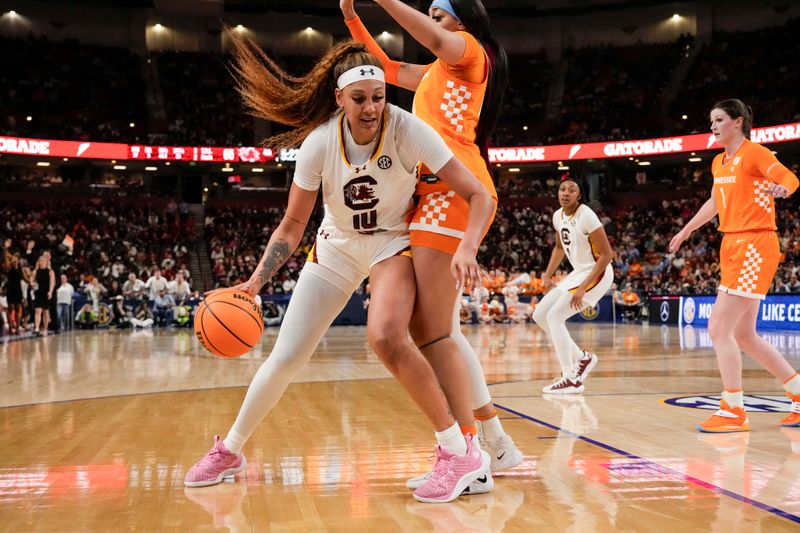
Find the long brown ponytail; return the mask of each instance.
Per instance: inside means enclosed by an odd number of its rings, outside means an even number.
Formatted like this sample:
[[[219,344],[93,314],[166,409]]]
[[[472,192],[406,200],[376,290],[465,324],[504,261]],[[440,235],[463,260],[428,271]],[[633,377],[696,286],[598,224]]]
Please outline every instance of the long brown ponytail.
[[[318,126],[328,120],[337,109],[334,93],[337,77],[351,68],[363,65],[381,66],[380,61],[369,53],[364,45],[350,40],[340,42],[327,51],[318,61],[310,72],[301,77],[291,77],[256,45],[229,32],[235,49],[232,69],[238,90],[246,107],[252,115],[289,126],[293,130],[264,139],[263,143],[275,150],[298,145]]]

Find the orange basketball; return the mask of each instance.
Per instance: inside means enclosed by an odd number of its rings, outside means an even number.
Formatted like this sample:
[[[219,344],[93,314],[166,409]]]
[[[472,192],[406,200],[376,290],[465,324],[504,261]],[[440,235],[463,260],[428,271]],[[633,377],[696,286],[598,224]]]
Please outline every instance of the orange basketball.
[[[195,314],[194,325],[195,333],[201,345],[218,357],[227,358],[239,357],[255,346],[263,331],[263,323],[261,310],[252,297],[241,291],[230,289],[223,289],[213,293],[199,305]]]

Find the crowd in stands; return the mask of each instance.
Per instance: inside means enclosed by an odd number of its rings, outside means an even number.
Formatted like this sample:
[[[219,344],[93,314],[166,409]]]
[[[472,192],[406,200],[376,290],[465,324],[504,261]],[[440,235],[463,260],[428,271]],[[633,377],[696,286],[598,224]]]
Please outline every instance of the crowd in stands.
[[[604,225],[615,254],[612,264],[619,288],[628,287],[644,301],[649,294],[714,294],[719,280],[719,247],[721,236],[713,223],[704,226],[695,232],[677,254],[667,251],[669,240],[693,216],[708,197],[709,185],[704,182],[682,199],[654,200],[650,206],[595,206]],[[513,281],[523,300],[542,295],[541,274],[545,269],[555,242],[555,234],[552,228],[552,216],[556,203],[553,192],[558,180],[551,178],[526,189],[538,195],[545,194],[553,198],[551,207],[514,206],[501,203],[494,222],[479,251],[479,261],[491,274],[486,303],[499,306],[505,299],[504,289]],[[219,287],[244,282],[258,263],[270,234],[277,227],[282,215],[282,209],[226,208],[208,211],[205,226],[214,273],[214,281]],[[785,257],[772,288],[773,292],[800,292],[799,270],[800,248],[800,215],[793,209],[784,209],[779,220],[779,233]],[[269,295],[290,293],[314,240],[316,223],[312,221],[299,248],[281,271],[263,289]],[[565,261],[555,278],[564,277],[569,268]],[[517,318],[528,316],[524,307],[517,310]],[[692,188],[695,179],[691,178],[684,185]],[[704,175],[699,181],[708,180]]]
[[[537,125],[542,124],[545,117],[548,92],[552,79],[552,65],[545,50],[535,54],[514,54],[508,51],[509,78],[509,85],[504,98],[504,103],[498,124],[493,136],[494,144],[499,146],[516,144],[521,135],[534,134],[537,130]]]
[[[149,196],[150,192],[142,175],[106,172],[94,179],[87,179],[83,168],[77,165],[74,170],[68,167],[54,168],[34,168],[11,165],[0,160],[0,191],[6,192],[52,190],[62,192],[68,191],[86,193],[87,189],[92,190],[92,195],[117,196]]]
[[[800,91],[800,65],[797,60],[800,48],[796,35],[800,29],[800,19],[791,19],[785,25],[746,32],[715,32],[711,41],[703,46],[678,94],[672,105],[672,116],[687,114],[688,119],[680,131],[708,132],[708,107],[720,99],[718,94],[735,95],[753,108],[756,125],[783,124],[800,120],[800,107],[797,102]]]
[[[15,136],[117,142],[123,142],[133,137],[132,132],[141,131],[147,117],[145,98],[146,93],[140,58],[126,49],[84,45],[72,40],[53,42],[44,37],[31,36],[26,39],[13,39],[0,36],[0,49],[5,51],[0,57],[0,134]]]
[[[204,229],[212,266],[212,273],[215,286],[231,286],[246,281],[259,262],[271,234],[278,226],[283,215],[283,208],[231,207],[214,208],[210,207],[206,209]],[[314,242],[318,220],[311,219],[299,247],[280,270],[263,288],[263,294],[286,294],[291,293],[299,277],[299,273]]]
[[[565,51],[566,59],[569,66],[566,72],[564,91],[560,111],[560,120],[551,128],[545,140],[546,144],[639,138],[659,135],[663,132],[664,122],[657,119],[656,101],[669,81],[672,73],[681,57],[681,52],[691,45],[691,37],[684,36],[675,42],[660,44],[640,44],[624,47],[602,46]],[[660,68],[652,68],[655,63]]]
[[[668,43],[566,48],[558,61],[545,53],[509,54],[510,85],[494,140],[495,145],[553,144],[662,136],[680,133],[707,131],[707,108],[723,95],[735,95],[754,107],[757,124],[783,123],[799,119],[800,69],[796,60],[800,47],[794,37],[800,27],[800,19],[790,19],[785,25],[746,32],[715,32],[709,42],[698,42],[688,34]],[[193,52],[154,52],[147,58],[138,57],[125,49],[82,45],[74,41],[52,42],[41,36],[24,39],[0,38],[0,46],[15,51],[0,58],[0,125],[5,135],[177,145],[250,145],[255,144],[253,119],[242,108],[229,67],[230,55]],[[687,77],[665,113],[659,101],[676,67],[698,49]],[[313,57],[288,55],[270,50],[269,54],[292,75],[301,74],[314,65]],[[545,107],[552,92],[560,103],[555,115],[548,120]],[[555,74],[563,71],[563,92],[560,77]]]
[[[235,88],[234,79],[227,69],[231,56],[216,56],[195,52],[161,52],[150,57],[157,67],[168,123],[167,131],[162,135],[151,137],[151,143],[156,144],[208,146],[236,146],[253,144],[253,119],[245,113]]]
[[[202,297],[194,290],[187,257],[194,243],[194,220],[172,201],[163,209],[148,209],[118,205],[71,205],[52,202],[41,204],[0,204],[0,234],[4,237],[0,275],[0,296],[7,293],[6,281],[12,257],[17,256],[29,280],[34,263],[45,250],[51,252],[49,262],[58,281],[58,297],[54,299],[52,316],[63,315],[57,305],[69,302],[71,295],[63,299],[61,290],[82,295],[88,305],[74,316],[77,327],[93,327],[98,321],[98,303],[105,303],[113,310],[120,299],[127,310],[123,324],[140,326],[186,324],[191,320],[191,307]],[[615,254],[612,264],[617,285],[626,289],[619,298],[635,294],[640,304],[651,294],[715,294],[719,276],[719,246],[721,237],[712,222],[697,230],[676,254],[666,250],[671,237],[693,216],[708,196],[708,187],[702,185],[678,199],[655,199],[647,206],[612,204],[594,207],[604,225]],[[549,207],[533,207],[503,202],[479,253],[479,262],[491,273],[482,294],[466,295],[465,320],[471,312],[485,322],[526,321],[543,290],[542,275],[556,240],[551,218],[556,205],[550,180],[530,188],[553,198]],[[282,208],[240,207],[207,207],[204,226],[207,245],[213,268],[213,287],[231,286],[245,281],[257,266],[270,235],[277,227],[283,214]],[[783,209],[779,218],[779,235],[784,256],[771,292],[800,294],[800,215],[796,209]],[[263,289],[263,295],[291,294],[314,239],[318,220],[311,221],[297,251]],[[566,262],[556,274],[556,281],[568,273]]]
[[[91,305],[82,319],[75,317],[77,324],[97,322],[100,302],[111,303],[122,297],[128,306],[142,300],[147,302],[156,319],[170,324],[181,316],[180,306],[196,295],[191,291],[192,276],[188,269],[189,255],[195,244],[195,226],[193,218],[172,201],[157,209],[106,203],[90,202],[77,204],[53,201],[42,203],[0,203],[0,233],[3,243],[0,261],[0,295],[8,295],[12,268],[18,268],[22,275],[22,293],[27,305],[32,307],[36,285],[33,275],[35,261],[46,255],[48,269],[52,269],[56,283],[52,299],[52,318],[59,318],[58,304],[67,304],[77,293]]]

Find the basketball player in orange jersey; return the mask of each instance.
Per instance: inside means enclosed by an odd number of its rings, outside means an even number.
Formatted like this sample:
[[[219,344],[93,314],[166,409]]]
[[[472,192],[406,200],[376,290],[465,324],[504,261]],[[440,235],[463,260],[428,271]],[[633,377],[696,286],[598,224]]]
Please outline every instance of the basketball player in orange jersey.
[[[729,99],[716,104],[710,112],[711,130],[725,151],[714,158],[712,165],[714,181],[711,196],[689,222],[670,241],[670,251],[676,251],[693,232],[719,214],[719,230],[724,234],[720,251],[721,278],[716,301],[709,320],[708,329],[717,358],[724,388],[719,410],[696,428],[702,432],[725,432],[746,431],[750,429],[743,401],[741,351],[745,352],[779,380],[792,402],[790,414],[780,422],[783,427],[800,427],[800,377],[776,348],[759,336],[756,331],[757,318],[760,304],[769,290],[780,260],[780,246],[776,230],[774,198],[786,198],[798,188],[798,178],[775,158],[770,150],[749,140],[753,119],[752,110],[738,99]]]
[[[480,0],[434,0],[426,15],[397,0],[375,0],[379,5],[415,39],[438,58],[430,65],[419,65],[392,61],[373,39],[355,12],[353,0],[340,0],[340,7],[353,38],[366,44],[372,54],[379,58],[387,74],[387,82],[414,91],[414,114],[435,128],[460,161],[476,175],[496,200],[497,194],[486,164],[488,139],[495,126],[507,81],[507,62],[505,52],[490,34],[488,14]],[[420,164],[416,194],[419,200],[410,226],[412,255],[418,288],[416,306],[411,325],[411,336],[432,364],[457,419],[463,421],[474,414],[481,425],[481,441],[492,457],[492,471],[504,470],[522,463],[523,456],[503,429],[492,401],[478,357],[461,331],[459,319],[459,288],[450,283],[447,274],[448,265],[464,234],[468,207],[432,170]],[[475,432],[476,424],[470,422],[461,429],[466,433]],[[426,475],[408,481],[411,489],[423,481]],[[463,403],[459,398],[471,398],[471,402]]]
[[[321,188],[325,213],[314,245],[300,275],[271,354],[255,374],[235,422],[223,442],[217,436],[213,447],[185,476],[186,486],[210,486],[245,468],[242,446],[312,355],[326,330],[367,275],[372,289],[367,331],[371,347],[433,424],[439,444],[434,476],[414,491],[414,498],[427,504],[452,501],[478,479],[489,479],[490,458],[468,437],[463,436],[429,363],[408,339],[408,325],[413,309],[415,292],[413,266],[407,253],[410,242],[407,219],[416,182],[414,169],[420,160],[434,166],[444,180],[470,203],[469,219],[464,239],[448,265],[448,284],[462,283],[471,288],[480,283],[480,270],[474,256],[484,228],[491,220],[494,204],[490,195],[430,126],[402,109],[385,102],[385,81],[379,60],[367,53],[363,45],[350,41],[337,44],[302,78],[291,78],[262,52],[232,35],[236,50],[234,70],[244,102],[256,116],[288,125],[294,129],[267,140],[271,147],[281,148],[301,142],[286,212],[270,239],[257,268],[248,281],[235,287],[255,296],[298,247]]]

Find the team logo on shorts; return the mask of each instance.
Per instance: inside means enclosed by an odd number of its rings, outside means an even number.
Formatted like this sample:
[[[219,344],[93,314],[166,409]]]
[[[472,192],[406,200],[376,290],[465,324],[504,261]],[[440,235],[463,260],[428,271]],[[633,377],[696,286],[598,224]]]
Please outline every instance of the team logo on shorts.
[[[583,309],[580,314],[584,319],[589,320],[593,320],[597,318],[599,311],[597,305],[593,305]]]
[[[392,165],[392,161],[390,157],[385,155],[383,155],[377,160],[377,164],[380,169],[384,170],[389,169]]]
[[[757,412],[783,413],[790,412],[791,406],[791,401],[785,396],[763,395],[743,395],[745,409],[750,413]],[[721,395],[704,395],[702,396],[693,396],[669,398],[662,401],[671,406],[708,410],[719,410]]]

